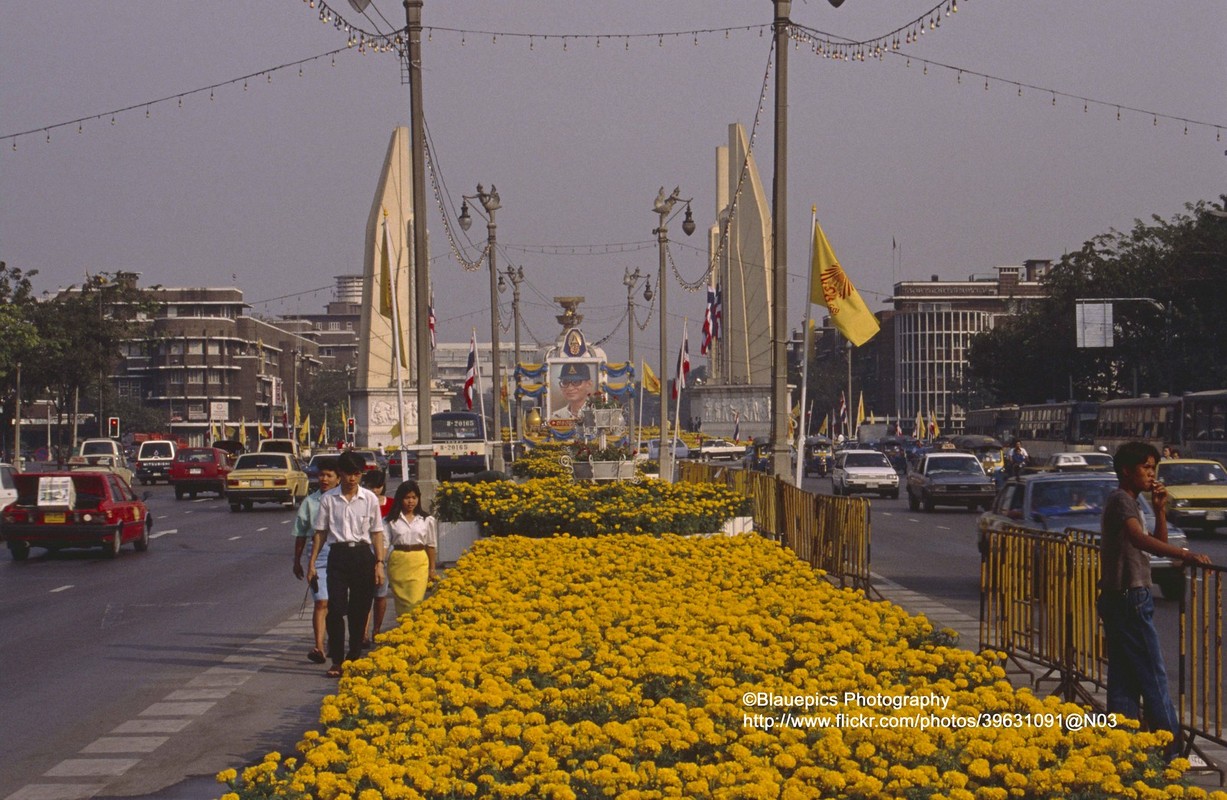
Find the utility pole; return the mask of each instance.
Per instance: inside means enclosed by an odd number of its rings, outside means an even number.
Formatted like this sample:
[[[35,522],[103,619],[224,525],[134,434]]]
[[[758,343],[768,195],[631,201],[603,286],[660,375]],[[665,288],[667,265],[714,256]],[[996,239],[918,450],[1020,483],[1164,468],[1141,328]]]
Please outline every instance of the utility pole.
[[[789,335],[787,315],[787,87],[791,0],[774,0],[775,14],[774,22],[776,67],[775,80],[775,120],[772,219],[773,254],[772,263],[772,382],[772,472],[777,478],[788,479],[790,471],[790,451],[788,431],[790,409],[787,386],[787,346]]]

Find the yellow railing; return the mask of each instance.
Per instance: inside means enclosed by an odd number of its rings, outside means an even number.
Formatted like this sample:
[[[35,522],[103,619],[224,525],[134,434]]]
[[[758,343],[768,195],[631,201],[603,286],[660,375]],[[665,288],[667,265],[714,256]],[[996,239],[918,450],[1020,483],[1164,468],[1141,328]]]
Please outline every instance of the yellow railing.
[[[1073,529],[1058,533],[1042,533],[1016,529],[989,532],[982,542],[980,636],[980,648],[999,650],[1015,663],[1029,662],[1046,670],[1035,681],[1057,680],[1055,691],[1071,701],[1077,697],[1091,705],[1099,704],[1088,687],[1106,688],[1107,669],[1102,626],[1096,607],[1100,574],[1099,541],[1097,533]],[[1198,737],[1227,747],[1224,731],[1224,683],[1227,678],[1223,649],[1225,567],[1192,565],[1184,568],[1185,592],[1180,599],[1178,698],[1179,719],[1187,732],[1186,749],[1195,749]]]
[[[764,473],[684,460],[679,469],[680,480],[720,483],[752,499],[755,529],[761,534],[776,539],[812,566],[824,571],[842,585],[869,591],[870,524],[869,501],[863,498],[839,498],[806,492],[791,484]]]

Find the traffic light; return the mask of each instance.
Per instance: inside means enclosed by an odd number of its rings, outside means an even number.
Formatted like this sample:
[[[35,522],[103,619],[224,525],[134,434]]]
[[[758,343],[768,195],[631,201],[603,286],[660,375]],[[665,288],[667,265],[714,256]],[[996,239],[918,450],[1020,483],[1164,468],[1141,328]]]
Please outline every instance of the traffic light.
[[[108,438],[116,439],[120,439],[120,419],[117,415],[108,417],[107,434]]]
[[[347,420],[347,435],[351,437],[355,436],[356,430],[356,421],[354,417],[349,417]]]

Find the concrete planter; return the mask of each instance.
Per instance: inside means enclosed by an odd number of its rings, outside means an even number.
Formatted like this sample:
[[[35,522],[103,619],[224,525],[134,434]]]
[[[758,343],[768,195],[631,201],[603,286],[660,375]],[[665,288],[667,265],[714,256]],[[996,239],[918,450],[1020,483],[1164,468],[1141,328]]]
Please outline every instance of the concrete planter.
[[[438,522],[438,538],[437,561],[441,563],[452,563],[458,560],[480,537],[480,527],[477,521],[461,521],[457,522]]]
[[[729,536],[737,535],[747,533],[752,533],[754,529],[752,516],[740,516],[731,519],[725,523],[722,533]]]

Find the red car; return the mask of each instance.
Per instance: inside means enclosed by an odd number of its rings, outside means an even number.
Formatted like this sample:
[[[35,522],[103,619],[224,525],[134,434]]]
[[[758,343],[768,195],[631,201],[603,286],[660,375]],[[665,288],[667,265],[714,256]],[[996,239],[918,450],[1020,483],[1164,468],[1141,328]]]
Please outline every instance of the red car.
[[[215,492],[219,498],[224,495],[226,478],[232,469],[227,452],[219,448],[211,447],[196,447],[179,449],[168,471],[168,480],[174,487],[176,499],[181,499],[188,494],[193,500],[199,492]]]
[[[115,557],[125,543],[132,543],[137,552],[148,550],[152,520],[148,508],[121,476],[108,472],[75,471],[43,473],[19,473],[14,476],[18,498],[4,509],[0,528],[14,561],[26,561],[31,545],[54,551],[62,548],[101,547],[107,557]]]

